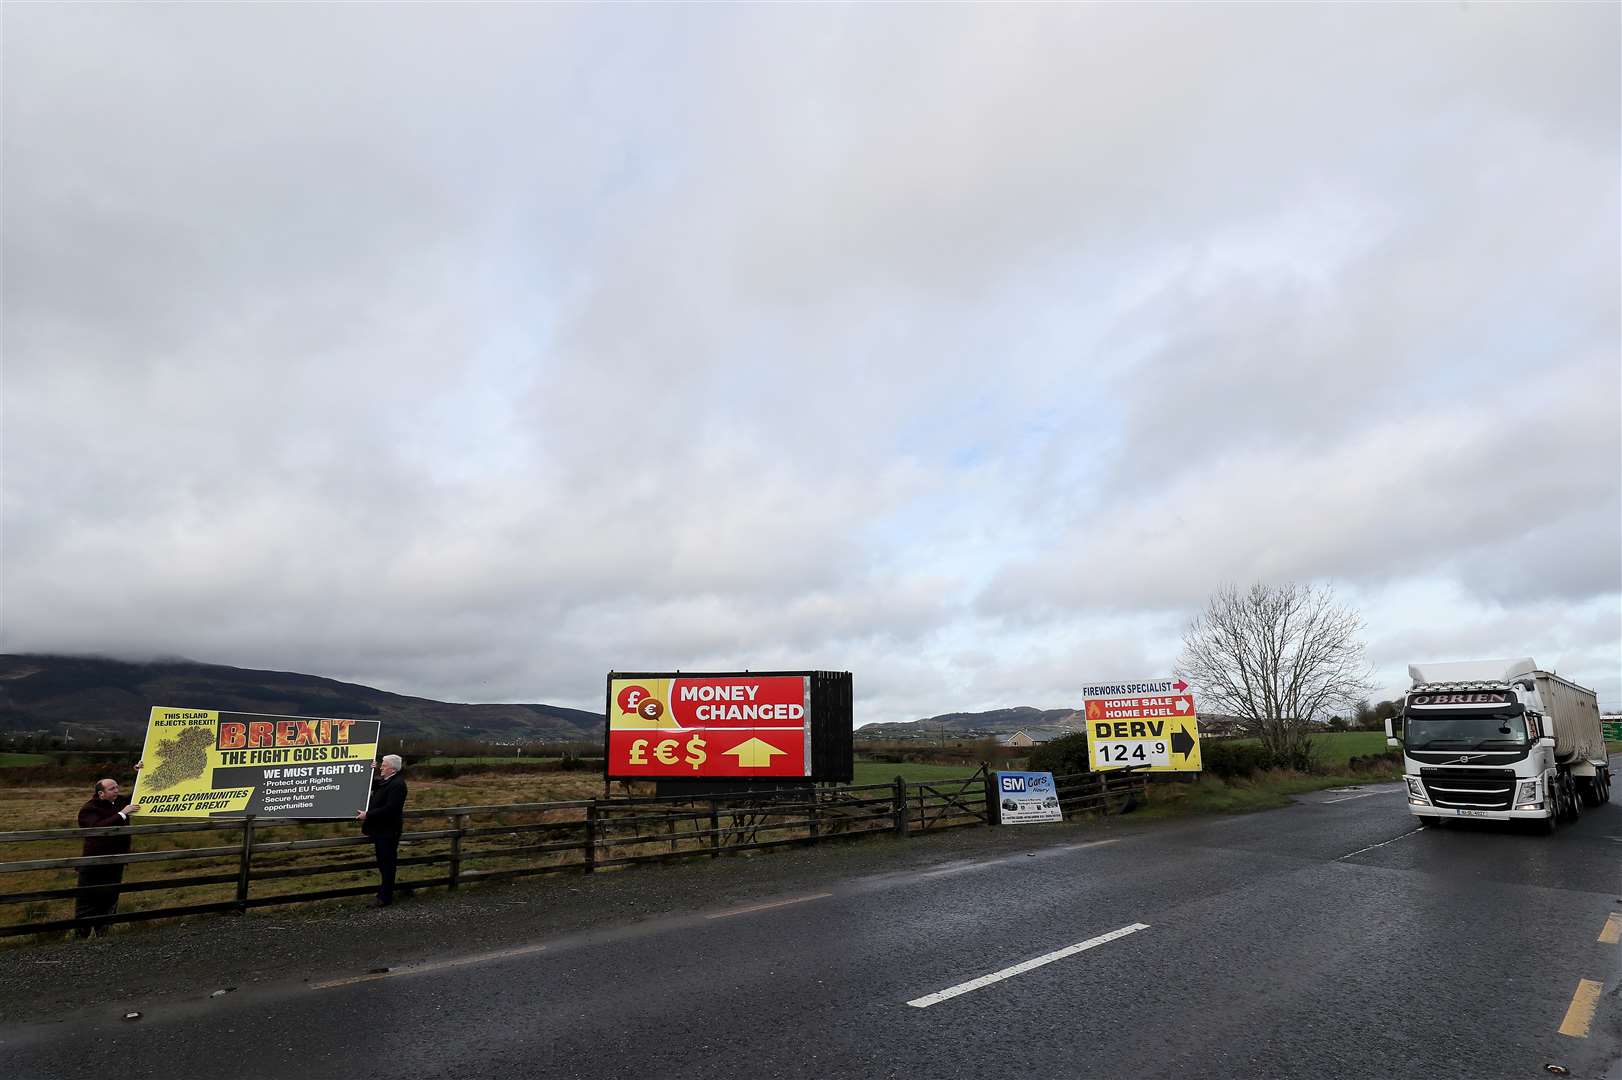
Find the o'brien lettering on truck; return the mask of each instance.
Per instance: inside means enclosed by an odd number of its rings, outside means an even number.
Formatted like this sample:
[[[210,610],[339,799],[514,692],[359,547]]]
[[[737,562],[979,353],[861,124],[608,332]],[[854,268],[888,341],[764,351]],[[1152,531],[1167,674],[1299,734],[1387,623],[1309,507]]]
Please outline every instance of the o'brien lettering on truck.
[[[1389,745],[1402,746],[1409,810],[1424,823],[1435,825],[1451,818],[1526,820],[1542,832],[1553,832],[1559,822],[1576,820],[1585,809],[1609,801],[1611,777],[1595,691],[1538,668],[1532,658],[1409,665],[1411,685],[1398,718],[1385,722]]]

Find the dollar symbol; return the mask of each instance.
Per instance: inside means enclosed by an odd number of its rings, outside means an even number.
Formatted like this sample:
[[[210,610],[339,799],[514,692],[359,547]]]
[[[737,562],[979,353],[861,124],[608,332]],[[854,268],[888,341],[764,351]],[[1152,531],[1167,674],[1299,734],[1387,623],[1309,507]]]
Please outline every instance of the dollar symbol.
[[[708,759],[704,748],[705,742],[699,735],[693,735],[686,744],[687,755],[685,760],[695,771]]]
[[[643,739],[636,739],[631,745],[628,763],[632,765],[646,765],[647,761],[644,752],[649,740]]]
[[[654,753],[659,762],[669,765],[677,764],[676,751],[677,744],[675,739],[667,739],[657,744]]]

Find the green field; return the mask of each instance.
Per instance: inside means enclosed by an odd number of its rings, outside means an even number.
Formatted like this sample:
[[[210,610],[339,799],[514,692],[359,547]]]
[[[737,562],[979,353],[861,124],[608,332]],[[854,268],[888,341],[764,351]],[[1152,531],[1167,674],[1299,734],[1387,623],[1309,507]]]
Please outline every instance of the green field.
[[[1314,734],[1311,739],[1314,757],[1325,768],[1343,768],[1351,757],[1383,754],[1388,750],[1383,731],[1359,732],[1349,732]],[[1259,745],[1259,740],[1252,738],[1230,740],[1234,744]]]
[[[977,771],[977,766],[879,762],[858,760],[854,764],[854,785],[867,785],[893,782],[896,775],[901,775],[909,782],[925,782],[946,779],[958,779],[970,777]]]
[[[547,760],[556,761],[563,755],[556,754],[542,755],[537,754],[522,756],[507,755],[503,756],[437,756],[418,759],[407,757],[407,765],[437,765],[446,764],[469,765],[509,764]]]
[[[50,763],[51,758],[45,755],[28,753],[14,753],[0,752],[0,767],[23,766],[46,764]]]

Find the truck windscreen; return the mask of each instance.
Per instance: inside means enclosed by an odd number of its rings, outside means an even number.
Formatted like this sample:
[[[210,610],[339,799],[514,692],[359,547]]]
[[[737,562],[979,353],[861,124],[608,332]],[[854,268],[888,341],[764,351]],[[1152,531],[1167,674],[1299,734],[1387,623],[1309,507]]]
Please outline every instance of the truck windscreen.
[[[1404,714],[1404,743],[1411,750],[1453,750],[1514,749],[1527,745],[1528,737],[1523,705],[1516,704],[1479,709],[1421,708],[1409,707]]]

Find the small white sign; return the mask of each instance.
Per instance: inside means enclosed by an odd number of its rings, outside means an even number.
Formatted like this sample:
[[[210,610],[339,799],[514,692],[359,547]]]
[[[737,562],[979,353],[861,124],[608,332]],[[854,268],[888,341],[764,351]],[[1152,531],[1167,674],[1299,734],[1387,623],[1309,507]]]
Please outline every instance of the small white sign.
[[[1063,817],[1052,772],[997,772],[995,776],[999,819],[1000,824],[1060,822]]]
[[[1095,769],[1110,769],[1137,766],[1171,765],[1169,742],[1163,738],[1154,740],[1098,741],[1093,742],[1093,760]]]

